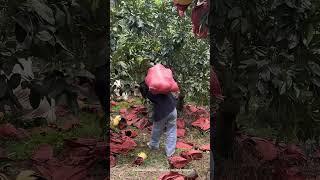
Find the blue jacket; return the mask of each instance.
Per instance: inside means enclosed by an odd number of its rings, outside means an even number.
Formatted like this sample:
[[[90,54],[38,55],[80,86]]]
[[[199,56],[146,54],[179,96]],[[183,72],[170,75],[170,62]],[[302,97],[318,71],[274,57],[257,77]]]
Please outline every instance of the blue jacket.
[[[153,120],[155,121],[159,121],[163,119],[169,115],[176,107],[177,103],[177,99],[171,94],[173,93],[165,94],[152,94],[152,93],[148,91],[146,95],[146,96],[153,104]]]

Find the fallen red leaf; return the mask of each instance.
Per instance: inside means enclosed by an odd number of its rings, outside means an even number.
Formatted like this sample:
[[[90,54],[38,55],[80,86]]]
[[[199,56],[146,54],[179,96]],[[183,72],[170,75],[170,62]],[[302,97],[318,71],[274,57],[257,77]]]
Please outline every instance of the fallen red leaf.
[[[202,157],[202,152],[197,150],[188,150],[190,151],[185,151],[181,152],[180,156],[190,161],[193,160],[200,160]]]
[[[183,141],[178,141],[176,144],[176,148],[181,149],[192,149],[193,148],[193,144],[192,143],[188,143]]]
[[[202,117],[193,122],[192,123],[191,125],[195,127],[199,127],[201,129],[205,131],[209,129],[210,129],[210,122],[209,118],[204,118]]]
[[[188,160],[180,156],[174,156],[169,158],[169,163],[171,166],[171,167],[180,169],[181,168],[185,167],[189,162]]]
[[[159,180],[185,180],[185,176],[177,172],[169,172],[167,173],[161,174],[158,179]]]
[[[199,148],[201,151],[210,151],[210,144],[207,144],[202,146]]]

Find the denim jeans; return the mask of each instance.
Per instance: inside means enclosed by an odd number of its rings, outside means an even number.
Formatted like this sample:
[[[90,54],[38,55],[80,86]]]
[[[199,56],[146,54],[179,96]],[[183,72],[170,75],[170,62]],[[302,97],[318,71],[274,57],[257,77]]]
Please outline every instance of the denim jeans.
[[[168,157],[174,154],[176,146],[177,136],[177,126],[176,122],[177,118],[177,111],[175,108],[167,117],[159,121],[154,121],[151,135],[150,146],[157,149],[159,148],[160,140],[160,138],[162,134],[165,127],[166,127],[166,135],[167,135],[166,139],[165,148],[166,154]]]

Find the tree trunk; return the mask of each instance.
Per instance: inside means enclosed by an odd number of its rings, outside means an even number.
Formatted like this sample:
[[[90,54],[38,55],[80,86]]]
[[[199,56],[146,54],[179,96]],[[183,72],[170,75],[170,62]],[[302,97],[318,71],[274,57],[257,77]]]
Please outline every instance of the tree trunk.
[[[177,112],[179,117],[183,111],[183,106],[184,108],[185,100],[184,102],[185,95],[184,91],[181,91],[178,98],[177,105]]]

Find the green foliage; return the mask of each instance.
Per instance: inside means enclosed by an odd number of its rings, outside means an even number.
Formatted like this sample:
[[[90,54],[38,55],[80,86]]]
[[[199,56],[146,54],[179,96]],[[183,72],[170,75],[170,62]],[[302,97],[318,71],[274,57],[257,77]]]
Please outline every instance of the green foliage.
[[[318,56],[319,52],[319,4],[308,0],[306,1],[276,0],[272,2],[263,0],[259,1],[246,1],[241,2],[229,0],[225,1],[218,0],[215,4],[215,20],[210,22],[214,28],[213,36],[217,43],[215,49],[215,57],[212,63],[219,69],[225,73],[222,77],[226,96],[236,98],[244,104],[251,99],[264,99],[264,103],[259,104],[258,108],[251,106],[251,113],[255,114],[259,117],[263,117],[260,113],[270,116],[270,125],[278,131],[280,135],[293,137],[302,140],[317,138],[319,137],[319,100],[318,96],[319,90],[319,60]]]
[[[105,1],[71,1],[63,0],[57,1],[35,0],[25,0],[23,1],[12,1],[4,3],[4,7],[0,17],[2,23],[7,25],[1,27],[0,52],[0,65],[1,77],[0,88],[0,111],[3,111],[4,105],[10,105],[12,109],[22,109],[22,107],[13,93],[13,90],[20,85],[31,89],[30,100],[33,108],[37,108],[42,98],[47,98],[50,103],[52,98],[56,100],[63,94],[67,95],[69,104],[75,113],[78,111],[76,103],[76,88],[73,83],[77,78],[81,77],[92,79],[95,77],[87,71],[106,63],[104,54],[106,41],[105,34]],[[29,72],[27,74],[22,72],[15,74],[12,73],[16,65],[20,65],[20,70]]]
[[[187,11],[187,17],[180,18],[177,11],[170,0],[160,2],[154,1],[131,1],[121,1],[112,8],[111,13],[111,22],[112,26],[111,35],[111,48],[112,52],[111,61],[111,82],[120,79],[129,84],[133,82],[141,82],[146,74],[151,62],[156,63],[161,63],[173,67],[174,73],[183,91],[187,94],[187,98],[200,103],[208,103],[209,79],[209,46],[206,40],[196,39],[192,33],[192,27],[190,17],[191,10]]]

